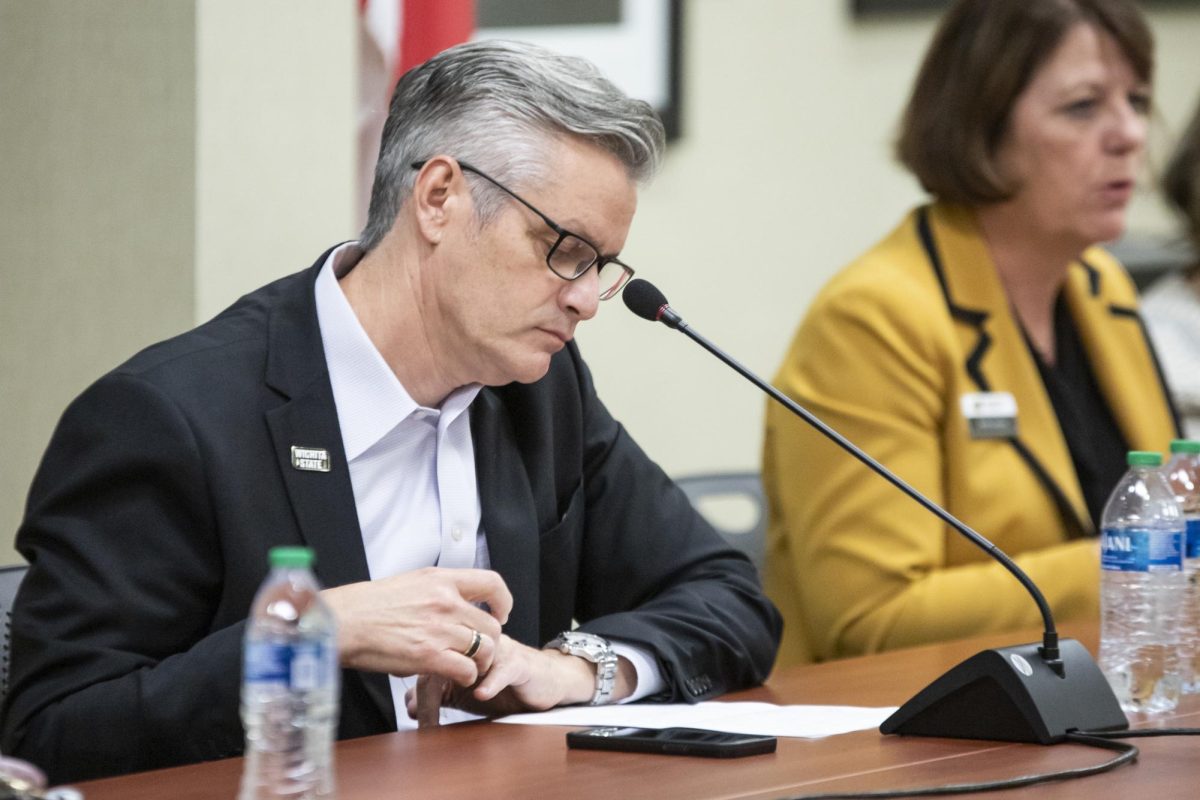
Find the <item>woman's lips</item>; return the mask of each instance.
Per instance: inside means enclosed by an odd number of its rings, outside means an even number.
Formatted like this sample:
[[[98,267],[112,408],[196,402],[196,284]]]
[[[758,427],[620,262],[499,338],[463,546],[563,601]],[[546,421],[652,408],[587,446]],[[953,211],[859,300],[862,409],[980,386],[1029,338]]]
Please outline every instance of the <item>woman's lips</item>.
[[[1133,181],[1129,180],[1109,181],[1102,186],[1101,193],[1106,203],[1119,204],[1124,204],[1128,203],[1132,196],[1134,185]]]

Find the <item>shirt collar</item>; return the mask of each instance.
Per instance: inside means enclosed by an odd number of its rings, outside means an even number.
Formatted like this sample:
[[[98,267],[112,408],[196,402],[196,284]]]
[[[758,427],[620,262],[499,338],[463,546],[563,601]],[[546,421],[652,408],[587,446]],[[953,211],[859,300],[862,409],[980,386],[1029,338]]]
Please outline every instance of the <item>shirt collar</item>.
[[[364,254],[356,242],[347,242],[331,252],[317,278],[315,289],[316,308],[330,380],[347,459],[353,460],[371,447],[409,416],[421,408],[403,386],[369,338],[341,289],[337,279],[352,270]],[[438,423],[439,429],[444,429],[466,410],[482,387],[478,383],[456,389],[442,403]]]

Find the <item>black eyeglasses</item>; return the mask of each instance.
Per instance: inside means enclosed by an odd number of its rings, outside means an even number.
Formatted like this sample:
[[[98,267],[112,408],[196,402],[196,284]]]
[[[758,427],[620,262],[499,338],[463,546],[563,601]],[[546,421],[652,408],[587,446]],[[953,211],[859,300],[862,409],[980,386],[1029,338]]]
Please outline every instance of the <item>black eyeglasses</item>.
[[[541,211],[499,182],[475,167],[460,161],[459,165],[462,170],[479,176],[496,186],[538,216],[558,237],[547,253],[546,262],[552,272],[566,281],[573,281],[583,276],[596,264],[599,280],[599,299],[603,301],[614,297],[632,277],[634,273],[633,269],[615,257],[601,255],[597,247],[584,238],[561,227]],[[413,169],[421,169],[427,162],[421,161],[410,164]]]

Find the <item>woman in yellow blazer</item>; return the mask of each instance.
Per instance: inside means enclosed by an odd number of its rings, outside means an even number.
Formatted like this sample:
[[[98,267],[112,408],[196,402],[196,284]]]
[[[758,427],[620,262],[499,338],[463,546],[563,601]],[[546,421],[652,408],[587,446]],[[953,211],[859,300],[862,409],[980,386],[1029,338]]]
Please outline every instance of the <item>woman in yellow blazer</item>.
[[[1118,263],[1094,243],[1118,238],[1145,140],[1153,46],[1142,16],[1128,0],[1074,0],[1069,3],[961,1],[947,13],[927,54],[902,125],[899,156],[938,200],[913,212],[887,237],[834,278],[813,302],[776,379],[777,386],[1009,554],[1041,587],[1058,619],[1094,617],[1098,610],[1097,519],[1105,499],[1123,471],[1125,449],[1165,449],[1178,428],[1139,315],[1135,288]],[[1012,576],[973,545],[782,408],[768,407],[763,474],[770,509],[766,585],[787,620],[778,664],[830,658],[1039,624],[1036,606]]]

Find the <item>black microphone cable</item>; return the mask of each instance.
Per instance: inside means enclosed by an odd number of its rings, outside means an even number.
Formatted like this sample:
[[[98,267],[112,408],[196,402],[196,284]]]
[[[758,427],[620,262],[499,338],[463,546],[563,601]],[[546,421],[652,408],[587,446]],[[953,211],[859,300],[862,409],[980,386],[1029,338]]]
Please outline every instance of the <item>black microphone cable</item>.
[[[1100,739],[1112,739],[1141,738],[1167,736],[1195,736],[1200,735],[1200,728],[1145,728],[1119,731],[1087,731],[1079,732],[1079,735]]]
[[[778,800],[880,800],[887,798],[932,797],[998,791],[1045,783],[1081,778],[1104,773],[1137,760],[1140,752],[1136,746],[1119,740],[1125,739],[1170,736],[1200,736],[1200,728],[1144,728],[1119,731],[1084,731],[1067,733],[1067,741],[1087,746],[1116,751],[1118,755],[1098,765],[1020,776],[1014,778],[987,782],[954,784],[906,789],[790,795]]]
[[[1020,788],[1033,785],[1080,778],[1107,772],[1138,759],[1139,751],[1136,746],[1125,742],[1113,741],[1107,735],[1097,736],[1081,733],[1067,733],[1067,741],[1083,745],[1116,751],[1118,755],[1098,765],[1025,775],[1007,779],[986,782],[951,784],[906,789],[859,792],[844,792],[792,795],[777,800],[873,800],[887,798],[931,797],[988,792]]]

